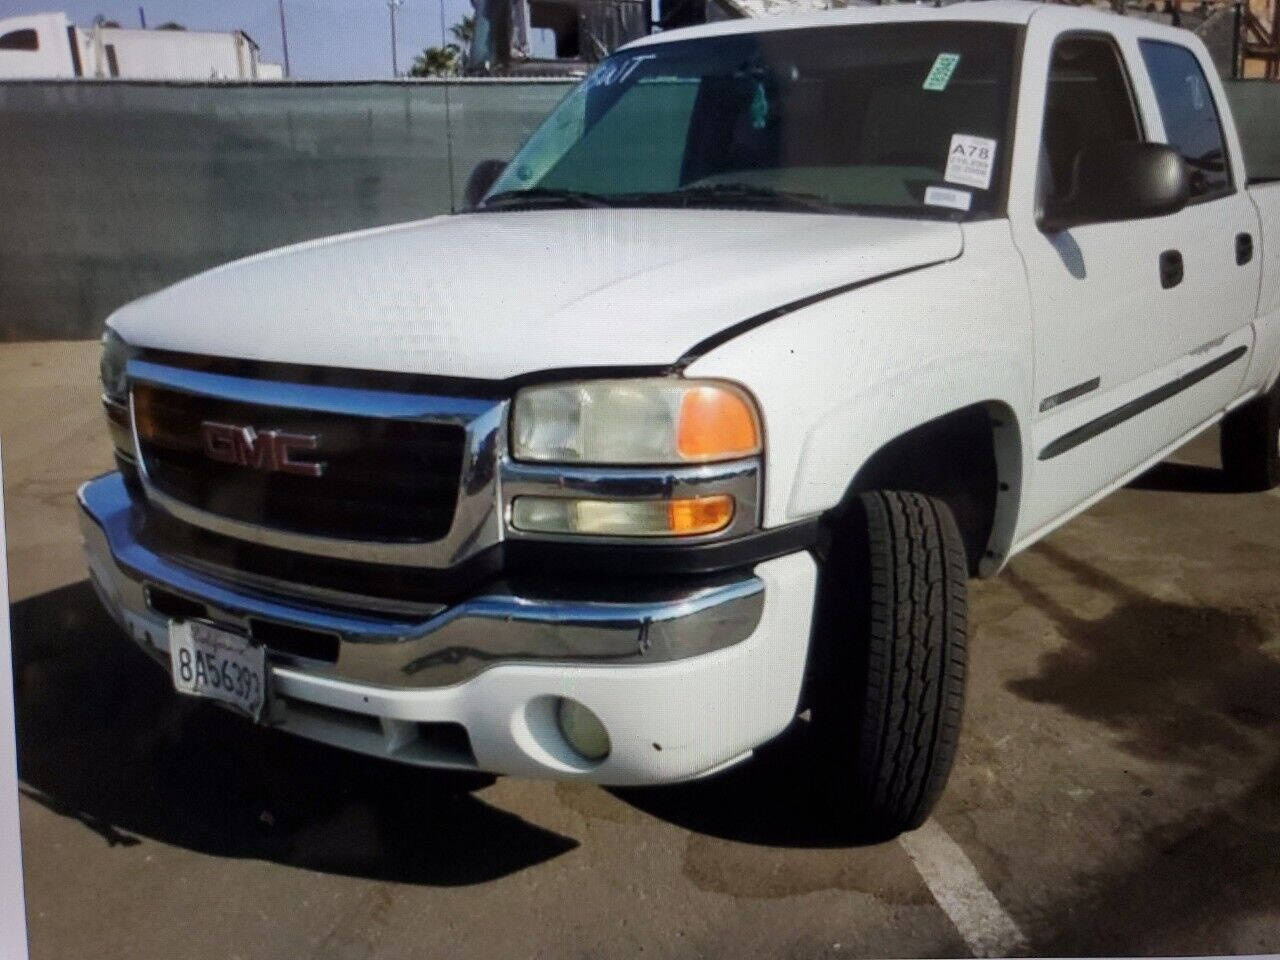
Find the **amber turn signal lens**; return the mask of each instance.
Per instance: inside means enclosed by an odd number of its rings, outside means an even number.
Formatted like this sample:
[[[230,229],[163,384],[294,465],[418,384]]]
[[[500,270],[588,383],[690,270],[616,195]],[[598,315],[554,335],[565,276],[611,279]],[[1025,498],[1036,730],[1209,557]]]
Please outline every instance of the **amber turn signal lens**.
[[[668,502],[668,527],[672,534],[685,536],[709,533],[724,529],[732,519],[734,511],[734,499],[726,494],[700,498],[673,500]]]
[[[734,500],[729,494],[698,498],[674,500],[611,501],[534,496],[520,496],[513,500],[510,521],[514,529],[542,533],[629,537],[688,536],[715,532],[728,526],[734,516]]]
[[[736,391],[718,386],[707,385],[690,388],[684,395],[680,406],[677,429],[677,448],[680,455],[687,460],[720,460],[753,455],[760,450],[759,430],[753,410],[746,399]]]
[[[133,401],[133,416],[138,436],[144,440],[153,440],[157,432],[157,426],[154,414],[151,391],[149,387],[143,386],[136,386],[132,393]]]

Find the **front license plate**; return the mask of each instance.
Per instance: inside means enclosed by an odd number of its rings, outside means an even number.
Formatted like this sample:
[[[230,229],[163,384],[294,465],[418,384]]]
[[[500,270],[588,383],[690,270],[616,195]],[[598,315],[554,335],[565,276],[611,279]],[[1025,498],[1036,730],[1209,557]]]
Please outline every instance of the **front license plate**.
[[[173,683],[176,690],[189,695],[215,699],[228,704],[256,720],[261,718],[266,697],[266,675],[265,648],[245,637],[200,621],[173,621],[168,629]]]

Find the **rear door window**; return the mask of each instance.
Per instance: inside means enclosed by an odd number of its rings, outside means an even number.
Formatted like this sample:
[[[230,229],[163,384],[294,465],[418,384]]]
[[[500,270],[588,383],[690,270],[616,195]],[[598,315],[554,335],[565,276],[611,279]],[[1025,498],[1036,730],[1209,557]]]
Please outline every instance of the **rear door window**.
[[[1233,193],[1233,184],[1220,119],[1211,89],[1198,60],[1191,50],[1173,43],[1142,39],[1140,47],[1158,102],[1169,145],[1180,152],[1189,167],[1192,200],[1208,200]]]

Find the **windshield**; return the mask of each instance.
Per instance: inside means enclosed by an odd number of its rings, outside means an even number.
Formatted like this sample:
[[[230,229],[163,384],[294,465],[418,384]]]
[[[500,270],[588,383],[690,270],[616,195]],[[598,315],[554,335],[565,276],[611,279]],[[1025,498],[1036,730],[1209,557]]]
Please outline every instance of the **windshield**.
[[[1002,183],[1016,28],[1005,24],[948,22],[880,24],[782,30],[672,42],[624,51],[606,60],[557,107],[521,150],[481,203],[482,208],[548,206],[712,206],[790,209],[817,212],[873,212],[960,220],[996,214]]]

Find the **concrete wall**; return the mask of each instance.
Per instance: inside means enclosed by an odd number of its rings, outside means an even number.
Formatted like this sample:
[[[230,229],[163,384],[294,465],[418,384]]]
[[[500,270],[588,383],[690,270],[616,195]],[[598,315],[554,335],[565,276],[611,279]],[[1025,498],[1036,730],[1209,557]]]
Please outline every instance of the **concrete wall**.
[[[185,276],[237,257],[302,239],[448,212],[475,161],[490,157],[508,158],[569,87],[563,82],[456,82],[449,85],[451,126],[445,127],[444,83],[193,85],[75,82],[0,83],[0,340],[97,337],[102,320],[117,306]],[[1253,175],[1280,175],[1280,85],[1249,81],[1229,84]],[[455,168],[450,179],[446,131],[452,134]]]
[[[446,146],[445,87],[443,83],[196,85],[77,82],[0,83],[0,340],[97,337],[102,319],[117,306],[196,271],[270,247],[323,235],[448,212],[476,161],[489,157],[508,158],[569,88],[565,82],[458,82],[448,85],[455,172],[450,180]]]

